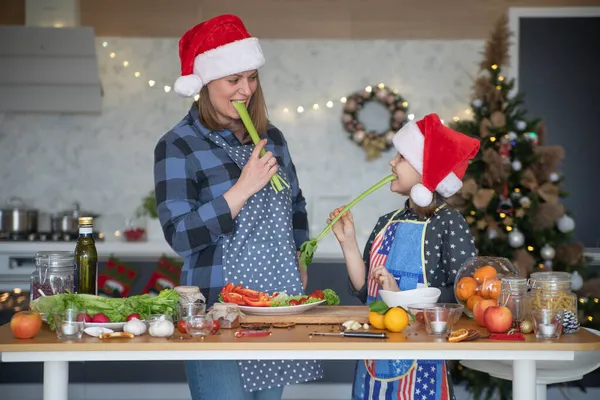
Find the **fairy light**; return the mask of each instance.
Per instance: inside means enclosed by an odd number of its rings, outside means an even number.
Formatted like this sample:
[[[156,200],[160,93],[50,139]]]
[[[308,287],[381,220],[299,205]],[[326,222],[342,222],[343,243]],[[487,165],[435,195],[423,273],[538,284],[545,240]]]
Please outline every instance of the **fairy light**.
[[[289,111],[289,109],[288,108],[284,108],[283,111],[284,113],[288,113]]]
[[[502,212],[500,213],[499,214],[500,218],[502,218],[502,219],[506,218],[506,214]]]
[[[140,72],[136,71],[134,74],[135,77],[138,78],[140,77]]]
[[[505,78],[503,76],[499,76],[498,79],[498,80],[502,82],[502,80],[503,82]]]
[[[531,252],[534,251],[534,247],[532,246],[527,246],[527,250]]]
[[[598,298],[594,298],[594,302],[597,303],[599,303],[599,299]]]
[[[502,88],[502,86],[501,85],[497,85],[496,88],[496,90],[501,90]]]
[[[129,63],[128,61],[123,61],[123,65],[124,67],[128,67]]]
[[[476,216],[476,211],[472,210],[471,209],[470,214],[474,216],[475,214]]]
[[[314,103],[312,107],[313,109],[314,110],[318,110],[320,108],[318,104],[316,102],[315,105]]]
[[[471,109],[465,109],[464,113],[467,115],[471,115],[472,111]]]
[[[516,193],[520,193],[521,189],[520,191],[520,188],[515,188],[514,191]]]
[[[376,86],[380,89],[384,89],[385,86],[384,83],[380,83]]]
[[[495,70],[498,69],[498,65],[497,64],[493,64],[492,66],[491,64],[491,69]]]
[[[304,107],[300,106],[297,107],[297,112],[299,113],[303,113],[304,111]]]
[[[102,44],[103,47],[107,47],[108,46],[108,42],[106,41],[105,40]]]
[[[461,119],[457,116],[455,116],[452,118],[454,122],[459,122],[460,120]]]
[[[491,138],[490,136],[490,141],[493,142],[497,141],[496,140],[496,137],[492,136]]]
[[[593,321],[593,317],[591,316],[589,316],[587,317],[588,321],[592,322]]]
[[[347,102],[347,98],[345,97],[341,97],[340,102],[345,104]]]
[[[505,230],[506,228],[506,232],[507,230],[509,232],[513,230],[512,226],[506,226]]]
[[[408,108],[409,103],[406,101],[405,100],[402,104],[402,106],[406,108],[407,106]]]
[[[410,121],[414,120],[415,116],[415,115],[411,113],[411,114],[408,115],[408,120]]]
[[[326,105],[328,108],[332,108],[333,107],[333,103],[332,101],[328,101],[326,104]]]
[[[168,93],[171,91],[171,86],[166,85],[164,86],[164,90],[167,94]]]
[[[148,83],[149,86],[152,87],[155,85],[155,81],[153,80],[149,80]]]
[[[545,267],[543,263],[539,263],[541,264],[538,264],[538,266],[541,270],[542,269]]]
[[[365,89],[366,92],[370,93],[372,92],[372,88],[371,86],[367,86]]]
[[[115,52],[112,52],[109,54],[110,58],[115,58],[116,54]]]

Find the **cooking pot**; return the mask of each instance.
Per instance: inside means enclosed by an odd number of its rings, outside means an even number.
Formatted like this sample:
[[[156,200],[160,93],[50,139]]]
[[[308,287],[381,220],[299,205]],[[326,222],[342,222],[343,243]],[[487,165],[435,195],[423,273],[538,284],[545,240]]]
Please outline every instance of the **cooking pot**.
[[[0,210],[0,225],[2,233],[15,234],[28,234],[37,232],[38,214],[38,210],[34,209],[28,209],[21,198],[13,197],[7,202],[7,206]]]
[[[52,216],[51,221],[52,233],[61,233],[78,234],[79,230],[79,223],[78,221],[80,217],[91,217],[95,219],[101,215],[85,211],[81,211],[79,203],[75,203],[73,209],[64,211],[56,214]]]

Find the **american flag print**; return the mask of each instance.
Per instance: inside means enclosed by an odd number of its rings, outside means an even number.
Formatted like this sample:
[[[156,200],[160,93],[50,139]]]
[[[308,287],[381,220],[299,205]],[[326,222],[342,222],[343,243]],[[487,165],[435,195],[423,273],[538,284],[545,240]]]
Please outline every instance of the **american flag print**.
[[[373,269],[379,266],[385,265],[394,241],[398,222],[393,222],[381,231],[376,237],[372,245],[370,256],[368,286],[368,296],[367,303],[374,301],[378,296],[379,285],[377,281],[371,278],[370,274]]]
[[[448,386],[448,377],[445,361],[437,360],[420,360],[416,361],[408,360],[384,360],[374,361],[358,361],[352,395],[352,400],[451,400],[452,397]],[[373,369],[377,369],[376,363],[397,363],[402,364],[408,362],[412,364],[406,372],[397,379],[382,379],[371,373]]]

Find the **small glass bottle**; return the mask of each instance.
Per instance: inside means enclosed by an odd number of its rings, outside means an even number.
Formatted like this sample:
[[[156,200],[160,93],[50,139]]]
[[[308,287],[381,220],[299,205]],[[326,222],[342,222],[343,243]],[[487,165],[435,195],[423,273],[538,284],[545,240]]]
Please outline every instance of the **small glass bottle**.
[[[501,292],[498,299],[499,305],[503,305],[510,309],[513,319],[513,324],[517,326],[524,320],[530,320],[531,308],[531,297],[528,292],[527,279],[522,277],[511,276],[501,277]]]
[[[93,235],[93,217],[79,217],[79,236],[75,250],[75,256],[77,280],[77,293],[97,295],[98,259],[97,252]]]

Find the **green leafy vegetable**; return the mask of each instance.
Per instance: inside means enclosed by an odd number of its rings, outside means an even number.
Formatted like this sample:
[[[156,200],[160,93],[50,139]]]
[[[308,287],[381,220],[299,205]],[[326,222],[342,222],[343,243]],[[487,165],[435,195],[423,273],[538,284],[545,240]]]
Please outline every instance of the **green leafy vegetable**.
[[[109,318],[111,322],[124,322],[129,315],[137,313],[144,319],[151,314],[168,314],[175,317],[179,298],[179,294],[173,289],[164,289],[157,296],[153,297],[147,294],[138,295],[122,298],[108,298],[100,296],[81,294],[65,293],[49,296],[43,296],[38,298],[31,303],[31,309],[37,311],[46,317],[51,329],[55,329],[54,322],[54,314],[59,313],[69,308],[75,308],[81,310],[92,316],[99,313],[103,313]]]
[[[260,139],[259,135],[249,115],[245,106],[244,102],[236,101],[231,102],[238,112],[254,144],[256,145],[259,143]],[[276,173],[270,180],[272,187],[275,191],[277,193],[283,190],[283,185],[290,187],[288,183],[280,176]],[[266,152],[264,149],[262,149],[260,154],[261,158]]]
[[[354,206],[370,194],[394,179],[396,179],[395,175],[389,175],[371,187],[361,194],[349,204],[334,218],[331,221],[323,230],[318,237],[307,241],[302,244],[300,248],[301,253],[300,258],[300,264],[302,268],[306,269],[308,265],[312,262],[313,255],[318,246],[318,242],[326,236],[331,231],[334,224],[348,211]]]
[[[323,291],[324,297],[325,295],[326,304],[331,306],[332,305],[336,305],[340,304],[340,299],[339,297],[333,290],[329,289],[324,289]]]

